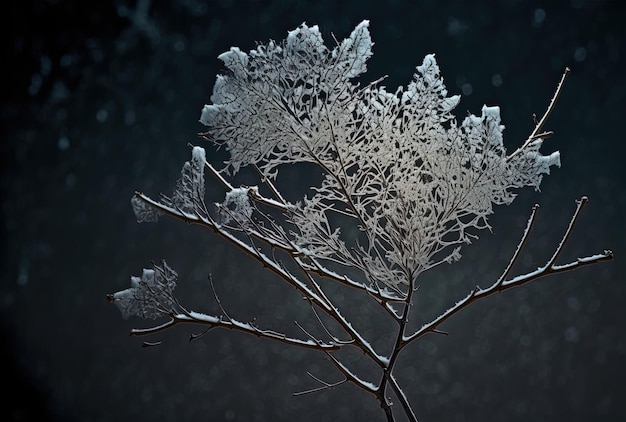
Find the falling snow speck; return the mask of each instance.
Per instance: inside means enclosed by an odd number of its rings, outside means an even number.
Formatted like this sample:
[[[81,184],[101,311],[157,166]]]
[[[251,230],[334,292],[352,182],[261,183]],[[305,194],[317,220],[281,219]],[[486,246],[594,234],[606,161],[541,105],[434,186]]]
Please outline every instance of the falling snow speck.
[[[542,27],[546,17],[546,13],[545,10],[541,8],[536,8],[533,15],[532,26],[536,28]]]
[[[564,337],[567,342],[573,343],[577,343],[579,339],[579,335],[577,327],[571,326],[566,329],[564,333]]]
[[[580,301],[575,297],[571,296],[567,298],[567,307],[573,311],[578,311],[581,309],[581,305]]]
[[[63,137],[60,137],[57,144],[59,149],[62,151],[64,151],[68,149],[70,145],[69,139],[65,136],[61,136]]]
[[[503,82],[502,77],[500,74],[494,74],[492,77],[491,81],[493,86],[495,87],[499,87],[501,86]]]
[[[70,188],[74,187],[76,183],[76,176],[72,173],[71,173],[67,175],[65,181],[67,187]]]
[[[99,122],[105,122],[108,118],[108,112],[104,109],[99,109],[96,114],[96,118],[98,121]]]

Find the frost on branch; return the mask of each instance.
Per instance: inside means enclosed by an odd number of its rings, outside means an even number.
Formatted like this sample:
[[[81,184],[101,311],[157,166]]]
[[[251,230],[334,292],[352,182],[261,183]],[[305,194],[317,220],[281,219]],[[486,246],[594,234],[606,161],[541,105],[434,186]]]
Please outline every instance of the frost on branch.
[[[171,199],[172,206],[186,213],[193,213],[197,207],[204,199],[204,195],[205,189],[204,182],[205,150],[199,146],[192,149],[192,157],[191,161],[186,161],[181,171],[181,176],[177,182],[175,191]]]
[[[108,297],[119,309],[124,319],[134,315],[146,319],[155,319],[161,316],[167,315],[176,309],[176,300],[174,299],[173,292],[176,285],[177,273],[164,262],[162,266],[154,264],[152,269],[143,269],[141,277],[131,276],[131,287],[127,289],[112,294]]]
[[[177,182],[173,195],[170,197],[162,195],[159,204],[166,208],[170,208],[182,213],[191,214],[201,211],[204,207],[204,196],[205,188],[204,184],[205,150],[200,147],[193,147],[191,160],[184,163],[180,177]],[[164,212],[148,204],[134,195],[131,199],[131,204],[138,222],[156,222]]]
[[[248,54],[235,47],[220,56],[227,71],[217,78],[210,104],[204,107],[200,120],[208,127],[203,137],[228,150],[231,156],[221,172],[205,161],[205,150],[194,146],[191,160],[185,163],[173,194],[156,200],[138,192],[132,201],[138,221],[155,221],[163,214],[209,229],[250,256],[298,292],[298,297],[306,300],[321,331],[321,336],[296,320],[302,339],[233,318],[225,310],[209,276],[213,297],[219,311],[213,315],[184,310],[173,295],[177,274],[165,264],[144,270],[141,277],[131,277],[131,288],[107,296],[118,306],[124,318],[135,315],[145,318],[169,317],[169,322],[130,332],[134,335],[154,334],[179,323],[200,324],[206,328],[196,339],[215,328],[226,328],[325,353],[343,378],[333,383],[308,373],[319,385],[297,395],[322,391],[350,382],[376,397],[390,422],[402,411],[409,421],[418,421],[410,402],[395,378],[399,352],[426,334],[441,333],[440,326],[452,316],[478,300],[546,276],[613,259],[611,250],[560,265],[560,255],[588,198],[581,198],[560,242],[545,265],[524,274],[512,276],[532,230],[538,206],[534,207],[514,254],[501,275],[487,287],[477,287],[416,330],[408,324],[419,274],[435,266],[461,259],[460,248],[475,238],[478,231],[489,227],[487,220],[495,205],[511,204],[516,189],[531,186],[538,190],[543,175],[561,163],[558,151],[545,156],[539,152],[547,132],[540,132],[559,95],[568,70],[564,73],[549,107],[524,144],[508,156],[503,142],[499,108],[484,106],[479,116],[470,114],[458,123],[453,113],[461,97],[448,94],[434,56],[426,55],[410,83],[391,92],[378,81],[361,86],[353,81],[365,72],[372,45],[366,20],[356,27],[350,37],[329,49],[325,45],[318,28],[304,25],[289,33],[285,42],[260,45]],[[341,283],[369,296],[396,325],[382,355],[351,320],[349,310],[325,281]],[[314,186],[304,186],[304,198],[297,197],[295,202],[279,191],[277,179],[281,164],[313,163],[320,182]],[[358,375],[338,351],[357,347],[378,369],[373,382]],[[225,200],[216,205],[217,215],[208,212],[204,202],[204,170],[225,190]],[[259,187],[234,187],[226,177],[249,165],[260,175]]]
[[[235,173],[240,167],[258,162],[269,176],[278,164],[306,161],[317,162],[317,157],[329,161],[333,154],[329,139],[323,135],[329,133],[334,122],[328,120],[329,115],[348,117],[346,113],[348,104],[352,103],[354,86],[348,81],[366,71],[365,61],[371,56],[371,43],[366,21],[356,27],[349,38],[331,51],[325,46],[317,25],[310,28],[305,25],[289,33],[286,43],[278,44],[272,41],[266,45],[260,45],[248,55],[235,47],[219,56],[229,71],[227,75],[218,76],[211,99],[214,104],[205,106],[202,112],[201,122],[210,127],[210,137],[226,144],[232,155],[228,163]]]
[[[441,262],[449,262],[460,258],[459,247],[476,237],[475,231],[488,227],[487,218],[495,205],[511,203],[515,196],[513,189],[528,186],[539,187],[543,174],[549,173],[550,166],[560,164],[558,151],[545,157],[538,152],[543,140],[539,138],[509,161],[503,144],[499,108],[484,106],[480,116],[469,115],[459,125],[451,112],[461,100],[458,95],[449,96],[433,54],[427,55],[408,86],[389,93],[378,81],[361,87],[351,80],[366,71],[366,61],[372,54],[367,21],[362,21],[348,38],[330,50],[325,46],[318,28],[304,25],[289,33],[285,42],[261,45],[247,54],[235,47],[220,56],[228,71],[217,77],[210,105],[204,107],[200,121],[207,126],[206,137],[231,152],[226,169],[236,173],[243,166],[256,165],[268,178],[275,178],[281,164],[308,162],[318,164],[325,176],[320,186],[313,188],[313,195],[295,207],[289,217],[296,228],[294,235],[296,243],[312,257],[356,267],[371,281],[393,287],[410,283],[423,271]],[[350,218],[363,235],[349,245],[331,215]]]
[[[250,190],[257,192],[257,187],[240,187],[227,192],[224,202],[220,204],[216,204],[221,219],[221,223],[228,224],[234,221],[239,225],[245,225],[247,221],[251,218],[253,211],[252,205],[248,195]]]

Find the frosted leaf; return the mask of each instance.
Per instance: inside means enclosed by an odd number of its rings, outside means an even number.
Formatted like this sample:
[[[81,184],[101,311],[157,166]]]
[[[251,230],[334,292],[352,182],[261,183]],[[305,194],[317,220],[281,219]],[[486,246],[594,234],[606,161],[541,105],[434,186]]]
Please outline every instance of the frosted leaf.
[[[460,95],[449,96],[434,55],[425,56],[407,87],[390,92],[376,83],[361,86],[353,79],[365,72],[372,45],[367,21],[362,21],[348,38],[331,48],[326,47],[318,27],[303,25],[289,33],[285,42],[260,44],[248,54],[233,49],[221,56],[229,72],[217,77],[211,101],[202,111],[201,122],[207,126],[206,137],[230,152],[225,169],[235,173],[243,166],[256,165],[268,178],[275,178],[281,165],[306,162],[317,164],[325,175],[321,184],[312,188],[314,194],[295,207],[289,217],[294,225],[293,238],[299,249],[311,257],[359,269],[372,282],[395,288],[440,262],[452,262],[460,258],[460,247],[476,238],[476,232],[489,227],[487,220],[495,205],[512,203],[516,189],[526,186],[539,187],[542,177],[554,165],[559,165],[559,152],[545,156],[538,152],[543,140],[539,139],[507,162],[499,107],[484,107],[479,116],[470,114],[459,123],[452,113],[460,101]],[[251,214],[247,196],[235,191],[224,203],[241,222]]]
[[[185,212],[192,213],[204,199],[204,180],[205,152],[203,148],[195,146],[192,151],[192,160],[185,162],[181,172],[181,176],[177,182],[175,190],[171,200],[173,206]]]
[[[285,44],[285,49],[292,54],[313,55],[321,55],[326,53],[327,49],[324,44],[321,34],[317,25],[309,27],[304,23],[297,29],[289,32]]]
[[[243,53],[238,47],[232,47],[229,52],[223,53],[217,57],[223,61],[226,67],[233,71],[234,75],[245,75],[245,69],[248,64],[248,58],[247,54]]]
[[[234,221],[240,225],[245,224],[251,218],[253,211],[249,196],[250,189],[256,191],[258,187],[254,186],[255,187],[242,187],[233,189],[227,192],[225,199],[221,204],[216,204],[221,220],[222,224],[228,224]]]
[[[333,114],[345,121],[349,120],[349,104],[354,97],[350,94],[358,87],[348,81],[366,70],[365,62],[371,55],[372,44],[367,26],[369,22],[365,21],[357,26],[350,37],[331,51],[325,45],[317,26],[309,27],[304,24],[289,33],[286,41],[280,44],[271,42],[266,45],[260,45],[247,56],[247,65],[242,69],[244,60],[232,60],[233,50],[221,56],[229,72],[217,77],[211,100],[213,104],[204,106],[200,121],[209,127],[206,135],[217,144],[225,144],[231,155],[228,166],[234,173],[247,164],[258,163],[266,175],[273,175],[275,167],[281,163],[314,161],[316,156],[332,156],[326,135],[331,129],[331,125],[343,123],[326,120],[323,115]]]
[[[109,295],[109,300],[113,302],[119,309],[124,319],[134,315],[146,319],[154,319],[176,311],[176,302],[173,295],[173,291],[176,286],[177,273],[164,262],[162,266],[154,264],[152,269],[143,269],[141,277],[132,276],[130,288]]]
[[[366,71],[366,62],[372,54],[371,49],[373,45],[368,28],[369,22],[363,21],[355,27],[349,38],[344,40],[339,48],[334,50],[332,54],[335,59],[344,63],[347,68],[345,71],[345,77],[349,78],[353,78],[358,76]]]
[[[200,213],[205,214],[204,209],[204,197],[205,193],[204,178],[204,171],[206,158],[204,149],[196,146],[192,150],[192,157],[190,161],[185,162],[181,171],[181,175],[177,182],[173,193],[171,197],[162,194],[158,204],[168,208],[172,208],[180,212],[191,214]],[[132,207],[138,222],[156,222],[164,214],[158,208],[144,201],[136,195],[131,200]]]
[[[157,222],[163,213],[159,211],[155,208],[147,204],[135,195],[131,199],[131,204],[138,223],[149,222]]]

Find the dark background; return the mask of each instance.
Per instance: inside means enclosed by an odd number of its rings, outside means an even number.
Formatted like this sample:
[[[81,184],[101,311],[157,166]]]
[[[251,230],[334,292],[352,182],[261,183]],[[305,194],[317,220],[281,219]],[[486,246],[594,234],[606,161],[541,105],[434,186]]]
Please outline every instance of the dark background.
[[[563,166],[543,181],[542,192],[523,191],[511,207],[497,209],[492,221],[494,235],[485,232],[459,262],[425,277],[416,305],[423,319],[450,306],[476,284],[486,286],[498,276],[513,251],[533,202],[542,204],[534,235],[516,273],[532,270],[549,258],[574,208],[574,200],[586,194],[591,199],[562,258],[563,262],[611,248],[617,260],[539,281],[478,303],[443,326],[451,335],[427,337],[404,352],[397,374],[421,421],[529,420],[610,421],[626,419],[623,381],[626,374],[625,299],[625,177],[622,169],[626,99],[625,11],[620,1],[376,1],[109,1],[4,1],[2,20],[1,162],[0,324],[3,391],[0,410],[1,420],[120,421],[143,420],[383,420],[375,400],[351,386],[293,398],[290,394],[316,385],[306,374],[307,369],[332,382],[340,378],[322,355],[231,332],[217,331],[191,343],[186,340],[195,329],[184,327],[153,337],[163,345],[142,350],[141,339],[127,336],[130,328],[147,325],[143,320],[122,320],[116,308],[105,301],[105,294],[123,289],[152,260],[166,259],[180,273],[180,299],[198,311],[217,312],[205,277],[211,272],[224,305],[235,317],[294,333],[292,320],[311,318],[298,295],[210,233],[168,219],[156,225],[137,225],[128,200],[137,188],[152,195],[170,190],[190,152],[187,142],[198,143],[200,109],[209,99],[215,76],[222,68],[217,55],[233,45],[248,50],[269,39],[279,40],[301,23],[318,24],[327,40],[344,39],[358,22],[367,18],[375,45],[366,80],[388,75],[386,86],[406,85],[425,54],[435,52],[450,93],[465,93],[456,114],[479,113],[483,103],[501,105],[507,148],[517,148],[533,128],[533,113],[542,114],[566,65],[573,70],[547,128],[556,132],[543,151],[561,150]],[[348,293],[343,302],[365,334],[383,342],[390,333],[378,315]],[[302,192],[307,177],[293,178],[292,193]],[[211,200],[221,200],[215,185],[206,193]],[[216,166],[223,157],[209,154]]]

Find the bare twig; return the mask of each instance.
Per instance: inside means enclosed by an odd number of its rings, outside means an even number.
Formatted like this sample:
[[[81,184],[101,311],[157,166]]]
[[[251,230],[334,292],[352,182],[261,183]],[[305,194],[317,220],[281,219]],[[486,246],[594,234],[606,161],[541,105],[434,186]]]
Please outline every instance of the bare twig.
[[[299,396],[313,393],[329,389],[331,389],[347,382],[349,379],[345,378],[337,382],[331,383],[326,382],[317,377],[310,372],[307,371],[307,375],[323,385],[319,387],[297,392],[292,393],[293,396]]]
[[[509,263],[498,280],[495,284],[499,286],[501,285],[509,274],[519,257],[521,252],[525,246],[533,227],[537,210],[540,206],[537,204],[535,204],[532,209],[531,214],[528,220],[527,225],[523,233],[523,235]]]
[[[503,280],[501,276],[492,286],[483,290],[477,285],[469,294],[432,321],[424,325],[416,332],[412,335],[405,338],[402,347],[430,332],[435,332],[438,326],[465,307],[481,299],[496,293],[520,286],[540,278],[573,270],[584,266],[612,260],[614,255],[611,250],[606,250],[601,253],[583,258],[579,258],[575,261],[561,265],[557,265],[554,263],[568,239],[579,216],[583,206],[588,201],[585,196],[581,200],[577,201],[577,207],[561,241],[547,264],[534,271],[515,277],[509,280]],[[535,217],[534,208],[519,246],[524,245],[532,227],[532,223]],[[516,250],[514,260],[520,251]],[[509,272],[509,267],[506,268],[505,273]]]
[[[539,122],[536,125],[533,131],[521,147],[508,156],[506,160],[508,162],[521,153],[534,141],[539,138],[545,138],[550,136],[553,132],[540,133],[547,120],[554,108],[562,90],[565,81],[570,72],[570,68],[566,67],[555,92],[546,111]]]
[[[148,328],[136,329],[131,329],[131,335],[139,336],[150,335],[169,328],[177,324],[184,323],[189,323],[209,326],[209,329],[220,328],[224,328],[242,332],[296,346],[304,348],[326,351],[338,350],[340,346],[331,343],[327,343],[319,340],[315,341],[311,340],[302,340],[297,338],[289,337],[284,334],[270,330],[263,330],[259,328],[254,324],[246,323],[233,319],[224,319],[217,317],[195,312],[190,312],[187,314],[171,315],[170,320],[158,326]]]
[[[213,281],[212,276],[209,274],[208,278],[214,298],[220,309],[222,313],[227,319],[232,320],[232,319],[228,314],[224,308],[217,294]]]

